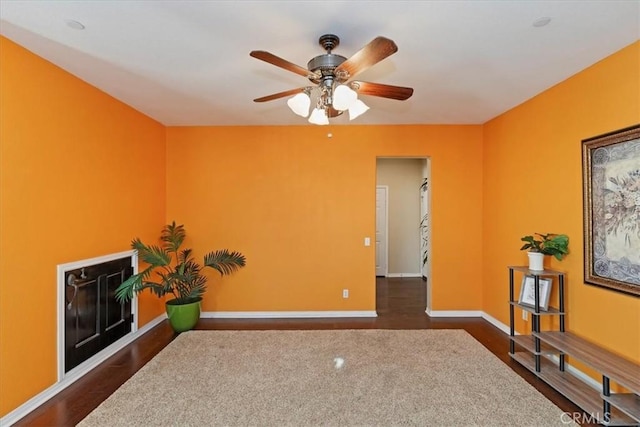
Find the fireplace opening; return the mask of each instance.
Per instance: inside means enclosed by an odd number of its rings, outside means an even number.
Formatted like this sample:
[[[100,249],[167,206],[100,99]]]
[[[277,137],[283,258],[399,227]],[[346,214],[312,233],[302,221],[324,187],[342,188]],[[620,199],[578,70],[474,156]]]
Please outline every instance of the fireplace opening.
[[[96,258],[91,260],[59,266],[59,280],[64,289],[61,300],[63,317],[63,331],[59,331],[59,339],[63,337],[64,361],[63,373],[66,373],[97,354],[132,331],[133,315],[131,301],[120,305],[115,298],[115,289],[134,273],[132,254],[112,259],[108,257]]]

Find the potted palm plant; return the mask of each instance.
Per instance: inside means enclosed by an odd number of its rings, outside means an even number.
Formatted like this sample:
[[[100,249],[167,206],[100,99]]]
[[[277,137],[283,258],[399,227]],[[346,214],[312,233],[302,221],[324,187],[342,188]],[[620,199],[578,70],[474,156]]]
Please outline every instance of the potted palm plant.
[[[193,329],[200,316],[200,305],[203,295],[206,290],[207,278],[202,272],[203,268],[207,267],[218,271],[221,276],[228,275],[245,266],[247,260],[241,253],[225,249],[208,252],[204,257],[202,266],[194,260],[191,249],[181,249],[186,233],[183,225],[176,225],[175,221],[163,227],[160,238],[161,245],[146,245],[137,237],[131,243],[131,247],[137,252],[140,260],[148,265],[143,271],[128,278],[117,288],[115,293],[116,299],[120,302],[128,301],[136,294],[148,288],[157,297],[173,296],[165,304],[170,324],[177,333]]]
[[[544,270],[544,255],[550,255],[561,261],[569,252],[568,246],[569,242],[568,236],[564,234],[552,234],[554,233],[545,234],[535,233],[535,234],[522,237],[521,241],[526,242],[519,250],[528,250],[529,262],[529,270]]]

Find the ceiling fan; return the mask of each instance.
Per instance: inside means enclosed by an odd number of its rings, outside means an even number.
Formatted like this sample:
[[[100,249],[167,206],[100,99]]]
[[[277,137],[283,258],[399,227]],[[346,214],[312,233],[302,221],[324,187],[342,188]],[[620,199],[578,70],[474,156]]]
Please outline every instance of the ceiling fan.
[[[316,103],[308,122],[321,125],[329,123],[328,118],[339,116],[345,111],[349,112],[350,120],[354,119],[370,108],[357,98],[358,94],[406,101],[414,93],[412,88],[360,81],[350,79],[396,52],[398,48],[392,40],[384,37],[377,37],[348,59],[332,52],[339,44],[340,40],[338,36],[326,33],[319,38],[319,43],[327,53],[312,58],[304,68],[265,51],[257,50],[250,52],[250,56],[305,77],[314,85],[289,90],[254,99],[254,102],[264,102],[294,95],[287,103],[294,113],[306,118],[309,114],[312,93],[316,93]]]

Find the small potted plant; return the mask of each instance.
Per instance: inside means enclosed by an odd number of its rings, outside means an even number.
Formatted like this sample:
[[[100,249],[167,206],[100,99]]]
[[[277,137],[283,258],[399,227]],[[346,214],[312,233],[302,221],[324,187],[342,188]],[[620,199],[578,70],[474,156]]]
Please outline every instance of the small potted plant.
[[[205,255],[203,265],[198,264],[193,258],[191,249],[181,249],[186,233],[183,225],[176,225],[175,221],[163,227],[160,238],[161,245],[146,245],[137,238],[132,241],[131,246],[138,254],[140,260],[148,265],[143,271],[128,278],[116,290],[116,299],[120,302],[128,301],[136,294],[147,289],[159,297],[164,297],[169,294],[174,297],[165,303],[170,324],[177,333],[193,329],[200,316],[200,304],[204,293],[206,289],[207,277],[202,274],[202,268],[207,267],[218,271],[221,276],[228,275],[245,266],[247,260],[241,253],[224,249],[210,252]]]
[[[544,270],[544,256],[549,255],[554,256],[557,260],[562,260],[569,252],[568,248],[569,242],[568,236],[564,234],[552,234],[554,233],[545,234],[535,233],[535,234],[522,237],[521,241],[526,242],[519,250],[528,250],[529,262],[529,269],[537,271]]]

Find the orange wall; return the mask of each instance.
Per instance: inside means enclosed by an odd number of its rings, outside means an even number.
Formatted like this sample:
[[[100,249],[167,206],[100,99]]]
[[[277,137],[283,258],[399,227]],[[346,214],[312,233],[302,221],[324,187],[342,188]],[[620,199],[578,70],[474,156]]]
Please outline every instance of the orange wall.
[[[0,38],[0,377],[0,417],[56,382],[56,265],[127,250],[132,236],[155,237],[165,218],[165,131],[164,127],[4,38]],[[141,300],[142,324],[162,313],[162,307],[155,298]]]
[[[536,231],[568,232],[573,253],[563,262],[551,266],[568,272],[569,328],[636,360],[640,359],[640,303],[638,299],[582,284],[582,206],[580,140],[640,121],[640,48],[636,43],[482,126],[424,126],[164,127],[7,40],[0,37],[0,417],[56,382],[56,264],[126,250],[132,237],[155,241],[163,224],[174,219],[187,226],[188,240],[200,256],[207,250],[227,247],[245,253],[249,266],[230,277],[213,279],[203,307],[206,311],[375,310],[374,248],[362,246],[364,236],[374,236],[376,157],[430,157],[432,161],[432,308],[436,310],[484,310],[504,323],[508,323],[507,265],[526,263],[526,253],[518,251],[521,236]],[[163,312],[162,302],[145,293],[141,298],[142,325]],[[118,211],[108,200],[116,199],[127,208]],[[351,289],[349,300],[341,297],[343,287]],[[25,255],[38,263],[25,263]]]
[[[569,235],[571,254],[561,262],[554,260],[550,267],[567,272],[568,329],[634,360],[640,360],[640,299],[634,297],[584,284],[583,265],[583,233],[581,140],[635,124],[640,123],[640,43],[636,43],[599,62],[484,125],[484,210],[483,233],[485,242],[483,267],[484,311],[508,324],[508,265],[527,265],[526,253],[520,250],[520,237],[535,232],[565,233]]]
[[[199,256],[210,249],[228,248],[240,251],[247,256],[248,266],[234,275],[213,281],[203,303],[203,310],[220,311],[375,310],[374,247],[363,247],[364,236],[375,237],[375,211],[376,157],[432,157],[432,309],[437,310],[478,310],[482,307],[480,278],[476,274],[481,268],[482,147],[480,126],[348,126],[251,127],[172,127],[167,130],[167,218],[185,224],[192,245]],[[342,288],[350,289],[350,299],[342,299]]]

